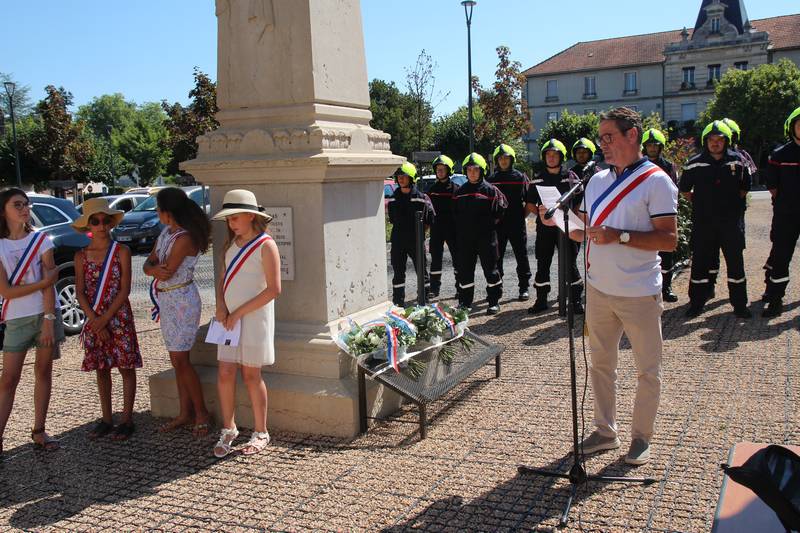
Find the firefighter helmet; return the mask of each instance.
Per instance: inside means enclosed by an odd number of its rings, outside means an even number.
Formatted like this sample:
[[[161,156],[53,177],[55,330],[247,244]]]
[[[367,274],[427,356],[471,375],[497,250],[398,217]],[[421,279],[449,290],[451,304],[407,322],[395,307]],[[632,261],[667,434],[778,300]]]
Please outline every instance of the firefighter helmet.
[[[800,119],[800,107],[798,107],[790,114],[785,122],[784,129],[785,136],[789,138],[789,139],[796,138],[794,131],[794,123]]]
[[[545,157],[545,152],[550,151],[556,151],[562,154],[562,163],[567,157],[567,150],[563,143],[556,139],[550,139],[542,146],[541,153],[541,157],[544,161]]]
[[[452,175],[453,173],[454,164],[453,160],[446,155],[442,154],[435,158],[432,163],[432,167],[435,173],[436,165],[444,165],[448,170],[448,175]]]
[[[722,121],[716,120],[706,126],[702,133],[701,140],[702,146],[706,147],[706,140],[709,135],[720,135],[725,137],[730,145],[732,141],[732,130]]]
[[[402,175],[406,175],[410,178],[412,183],[414,183],[416,179],[417,175],[417,170],[415,165],[407,161],[406,160],[400,167],[395,174],[395,177]]]
[[[511,159],[511,164],[513,167],[516,157],[514,149],[510,146],[506,144],[501,144],[496,147],[493,153],[493,160],[496,165],[498,164],[498,158],[503,155],[508,155]]]
[[[649,143],[655,144],[659,144],[663,147],[666,143],[666,137],[660,130],[653,128],[644,131],[642,142],[642,146]]]
[[[473,152],[466,157],[463,161],[462,166],[465,172],[467,167],[472,165],[480,167],[481,172],[481,177],[485,176],[487,172],[487,165],[486,161],[483,156],[477,153]]]
[[[582,148],[589,150],[594,157],[596,150],[596,145],[590,140],[584,137],[582,137],[575,142],[572,148],[572,157],[575,158],[575,153],[577,149]]]

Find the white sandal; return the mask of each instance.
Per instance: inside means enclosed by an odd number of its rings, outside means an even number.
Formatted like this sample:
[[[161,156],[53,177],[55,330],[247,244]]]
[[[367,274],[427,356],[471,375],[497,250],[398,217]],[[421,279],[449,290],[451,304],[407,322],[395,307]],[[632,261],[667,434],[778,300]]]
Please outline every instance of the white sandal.
[[[239,432],[235,426],[233,429],[222,428],[219,439],[215,445],[213,451],[214,456],[218,458],[222,458],[230,454],[233,451],[232,444],[238,436]],[[217,450],[222,450],[221,452]]]
[[[264,450],[271,440],[268,431],[262,432],[258,432],[254,431],[251,436],[250,440],[244,445],[243,451],[243,455],[254,455]]]

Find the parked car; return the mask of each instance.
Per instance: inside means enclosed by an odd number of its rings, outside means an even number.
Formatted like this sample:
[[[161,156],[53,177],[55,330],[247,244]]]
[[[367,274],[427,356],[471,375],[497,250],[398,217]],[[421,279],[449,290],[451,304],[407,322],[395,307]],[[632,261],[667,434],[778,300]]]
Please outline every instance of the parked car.
[[[133,250],[149,251],[153,246],[163,227],[159,220],[156,210],[156,195],[151,195],[147,199],[125,214],[120,224],[112,230],[112,236],[116,241],[126,244]],[[181,187],[192,200],[204,209],[208,215],[210,206],[208,189],[200,186],[192,186],[190,187]]]
[[[114,209],[121,210],[127,213],[144,201],[149,198],[149,194],[135,194],[125,193],[121,195],[112,195],[101,197],[106,199],[109,203],[109,208]],[[76,207],[79,213],[82,213],[83,204]]]
[[[74,256],[75,252],[89,245],[89,238],[85,235],[74,230],[70,224],[80,216],[71,201],[46,195],[34,194],[28,194],[31,205],[31,212],[32,224],[37,230],[45,232],[54,244],[54,258],[58,271],[58,280],[55,286],[62,317],[65,333],[69,335],[79,334],[85,321],[85,316],[77,301],[75,283]]]

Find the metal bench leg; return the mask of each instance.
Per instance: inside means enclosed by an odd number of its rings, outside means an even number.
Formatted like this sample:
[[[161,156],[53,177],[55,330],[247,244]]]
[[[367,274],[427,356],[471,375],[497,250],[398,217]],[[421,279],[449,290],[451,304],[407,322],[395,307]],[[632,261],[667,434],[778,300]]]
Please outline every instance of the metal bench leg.
[[[358,395],[359,415],[360,433],[364,434],[368,431],[367,418],[367,407],[365,371],[359,366],[358,373]]]
[[[496,378],[500,378],[501,374],[501,356],[497,355],[495,359],[495,370]]]
[[[427,425],[426,406],[423,402],[418,404],[419,410],[420,437],[421,440],[427,438],[427,432],[426,427]]]

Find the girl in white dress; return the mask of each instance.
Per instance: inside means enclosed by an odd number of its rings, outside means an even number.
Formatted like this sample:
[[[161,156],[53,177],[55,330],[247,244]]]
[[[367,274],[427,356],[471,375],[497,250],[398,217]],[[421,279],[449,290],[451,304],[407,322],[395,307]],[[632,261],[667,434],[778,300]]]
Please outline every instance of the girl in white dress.
[[[232,190],[225,194],[222,210],[214,216],[214,220],[226,220],[228,228],[224,265],[217,279],[216,296],[216,320],[230,331],[241,320],[241,331],[238,346],[218,346],[218,390],[223,426],[219,440],[214,448],[214,456],[221,458],[232,452],[232,444],[239,434],[234,419],[234,400],[237,371],[241,369],[243,381],[247,388],[254,416],[254,432],[241,452],[246,455],[257,454],[266,447],[270,439],[267,429],[267,390],[261,374],[261,367],[274,364],[274,301],[281,291],[279,251],[274,241],[265,231],[271,218],[257,202],[254,193],[244,190]]]

